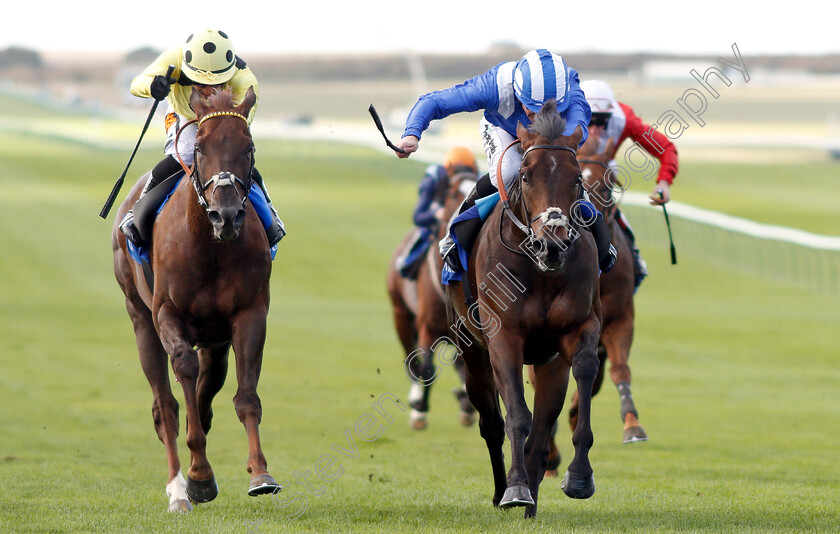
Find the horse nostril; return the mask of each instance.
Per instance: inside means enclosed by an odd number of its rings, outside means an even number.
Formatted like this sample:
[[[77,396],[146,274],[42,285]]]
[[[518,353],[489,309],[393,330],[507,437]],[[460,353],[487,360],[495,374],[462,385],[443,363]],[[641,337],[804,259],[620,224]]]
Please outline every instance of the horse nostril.
[[[219,226],[223,224],[223,217],[219,212],[215,210],[211,210],[208,214],[209,219],[213,226]]]
[[[540,254],[541,254],[546,250],[546,246],[545,242],[541,239],[538,239],[533,242],[533,248],[535,253],[539,255]]]
[[[245,219],[246,213],[244,209],[240,209],[235,217],[233,222],[234,226],[234,228],[240,228],[243,223]]]

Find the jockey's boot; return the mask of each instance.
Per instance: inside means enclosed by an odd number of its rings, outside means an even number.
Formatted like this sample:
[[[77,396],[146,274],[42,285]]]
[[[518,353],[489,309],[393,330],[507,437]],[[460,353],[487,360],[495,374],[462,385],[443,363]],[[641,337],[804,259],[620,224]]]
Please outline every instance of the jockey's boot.
[[[635,242],[635,237],[629,222],[623,212],[617,211],[617,217],[620,227],[628,240],[632,252],[634,263],[634,288],[637,289],[648,274],[646,263],[642,258],[639,250]]]
[[[455,213],[450,221],[445,237],[439,242],[439,251],[443,260],[453,271],[458,272],[465,268],[461,263],[455,242],[450,235],[450,231],[454,233],[462,247],[470,252],[484,221],[479,218],[463,220],[453,225],[454,219],[475,205],[476,201],[490,195],[496,191],[489,178],[489,174],[485,174],[478,179],[475,186],[462,203],[457,213]]]
[[[157,164],[151,172],[138,200],[142,198],[150,191],[158,185],[176,173],[181,171],[181,165],[176,159],[170,156],[167,156]],[[146,245],[144,241],[135,225],[134,218],[134,210],[130,209],[125,215],[119,226],[120,231],[125,235],[127,239],[137,246],[141,246]]]
[[[267,205],[271,213],[272,221],[265,229],[269,243],[269,247],[276,245],[286,234],[285,228],[283,223],[269,196],[262,177],[256,167],[252,167],[251,175],[254,180],[259,186],[266,200]]]

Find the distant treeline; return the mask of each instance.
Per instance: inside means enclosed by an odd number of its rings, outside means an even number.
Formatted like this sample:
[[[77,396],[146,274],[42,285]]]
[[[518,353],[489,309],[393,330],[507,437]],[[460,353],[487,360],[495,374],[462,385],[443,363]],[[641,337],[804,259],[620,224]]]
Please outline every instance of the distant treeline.
[[[409,77],[412,59],[403,54],[382,55],[286,56],[246,58],[261,79],[280,81],[380,79],[405,79]],[[480,54],[424,54],[416,56],[428,79],[465,79],[482,73],[499,63],[516,59],[522,56],[527,50],[509,50]],[[638,71],[644,63],[657,60],[672,61],[695,61],[700,65],[714,62],[718,56],[681,56],[661,54],[641,54],[572,53],[564,55],[569,65],[579,71],[594,72],[611,72],[620,74]],[[840,73],[840,54],[819,56],[743,56],[752,68],[804,70],[816,74]]]
[[[430,79],[465,79],[482,73],[498,63],[518,59],[527,51],[514,45],[493,46],[484,54],[414,54],[399,53],[379,54],[256,55],[244,58],[260,78],[269,81],[350,80],[398,80],[410,78],[412,65],[421,65],[426,77]],[[569,65],[579,71],[596,72],[630,73],[638,71],[643,64],[650,61],[695,61],[699,64],[714,62],[718,56],[706,55],[676,55],[645,53],[571,53],[564,55]],[[840,73],[840,54],[832,54],[809,56],[749,56],[744,52],[744,58],[752,68],[801,70],[816,74]],[[10,47],[0,51],[0,70],[42,70],[44,65],[40,52],[19,47]],[[136,66],[152,62],[160,51],[145,46],[126,54],[123,61],[125,65]],[[75,75],[85,77],[81,71],[89,66],[74,65]],[[104,76],[101,67],[92,67],[99,72],[87,74],[91,76]],[[728,57],[729,50],[723,49],[720,54]]]

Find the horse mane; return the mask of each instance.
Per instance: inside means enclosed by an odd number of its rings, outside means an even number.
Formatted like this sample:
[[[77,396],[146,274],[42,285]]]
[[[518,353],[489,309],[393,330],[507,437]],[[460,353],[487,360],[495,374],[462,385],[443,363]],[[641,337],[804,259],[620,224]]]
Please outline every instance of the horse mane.
[[[556,102],[553,98],[545,102],[540,110],[536,115],[529,131],[547,138],[547,139],[552,140],[562,136],[566,126],[566,121],[560,114],[556,112]]]
[[[213,92],[205,97],[205,99],[208,109],[219,110],[232,110],[235,106],[233,93],[231,88],[226,87],[222,89],[217,89]]]

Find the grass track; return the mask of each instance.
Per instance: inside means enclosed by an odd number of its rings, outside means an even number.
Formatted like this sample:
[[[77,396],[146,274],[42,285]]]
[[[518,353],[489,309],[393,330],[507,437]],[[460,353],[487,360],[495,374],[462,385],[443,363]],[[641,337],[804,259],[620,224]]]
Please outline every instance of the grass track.
[[[281,501],[246,497],[246,436],[232,408],[233,376],[217,398],[208,452],[221,488],[220,498],[185,517],[165,514],[165,457],[150,418],[151,394],[139,366],[132,331],[111,268],[108,223],[96,216],[127,154],[0,133],[0,335],[4,348],[0,411],[0,532],[269,532],[302,531],[385,532],[430,531],[721,532],[835,531],[840,523],[838,450],[840,374],[836,361],[840,313],[835,298],[704,261],[703,242],[679,241],[681,264],[670,268],[660,234],[640,236],[652,274],[637,296],[638,322],[633,356],[634,398],[651,442],[622,446],[616,390],[608,385],[594,401],[592,458],[598,491],[588,502],[566,499],[555,479],[543,483],[539,519],[524,523],[520,513],[492,510],[489,462],[476,428],[460,429],[451,393],[455,373],[444,372],[433,392],[430,430],[414,434],[401,414],[374,443],[355,439],[359,458],[340,461],[345,471],[314,497],[299,480],[333,444],[346,446],[345,432],[386,392],[403,397],[407,388],[384,288],[385,265],[392,249],[407,229],[421,165],[342,145],[259,143],[258,163],[290,231],[274,265],[269,333],[260,390],[263,406],[262,438],[273,476],[289,481]],[[731,168],[685,165],[683,177],[702,176],[715,185],[729,180]],[[133,167],[136,176],[159,159],[158,150],[139,153]],[[773,204],[751,202],[756,218],[775,218]],[[567,464],[571,452],[570,431],[561,425],[560,446]],[[306,512],[292,520],[294,494],[306,495]],[[830,206],[818,205],[814,212],[825,221],[833,217]],[[189,461],[182,435],[181,459]],[[737,169],[748,178],[756,169]]]

